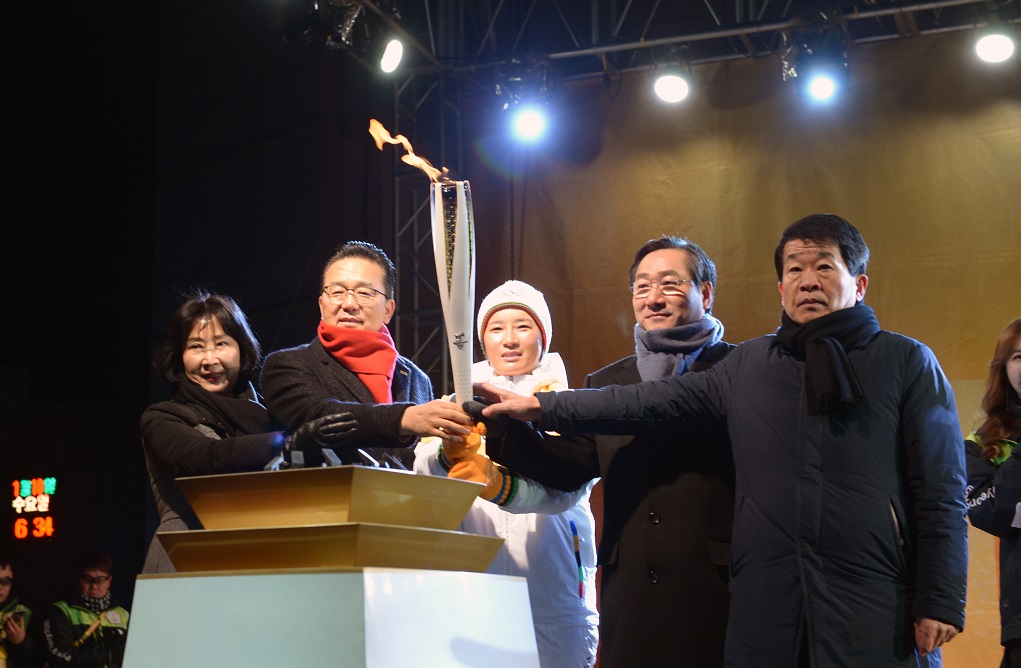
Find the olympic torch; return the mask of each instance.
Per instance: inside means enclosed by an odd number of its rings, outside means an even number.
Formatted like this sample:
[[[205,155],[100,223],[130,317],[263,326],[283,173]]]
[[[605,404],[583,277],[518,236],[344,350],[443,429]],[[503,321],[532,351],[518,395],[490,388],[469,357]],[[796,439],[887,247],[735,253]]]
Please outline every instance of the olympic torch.
[[[431,219],[434,256],[455,392],[459,402],[468,401],[473,397],[471,373],[473,354],[475,262],[474,225],[470,186],[469,181],[442,181],[432,183],[430,189]]]
[[[375,119],[370,119],[369,131],[380,150],[385,143],[402,145],[408,152],[400,159],[407,164],[419,168],[430,178],[431,228],[435,263],[443,317],[448,344],[455,391],[459,401],[467,401],[473,398],[471,374],[473,351],[475,266],[474,223],[469,181],[453,181],[446,177],[446,169],[437,169],[427,160],[415,154],[410,142],[402,135],[393,136]]]

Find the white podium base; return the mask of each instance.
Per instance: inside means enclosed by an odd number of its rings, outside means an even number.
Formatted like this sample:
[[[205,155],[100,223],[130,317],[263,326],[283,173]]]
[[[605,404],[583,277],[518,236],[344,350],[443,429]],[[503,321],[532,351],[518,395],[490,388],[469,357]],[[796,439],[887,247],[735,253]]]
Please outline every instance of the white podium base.
[[[124,664],[125,668],[187,667],[191,668],[235,666],[277,668],[288,666],[346,668],[450,668],[459,666],[485,668],[535,668],[539,666],[526,583],[524,578],[468,572],[366,568],[348,570],[141,575],[136,582]]]

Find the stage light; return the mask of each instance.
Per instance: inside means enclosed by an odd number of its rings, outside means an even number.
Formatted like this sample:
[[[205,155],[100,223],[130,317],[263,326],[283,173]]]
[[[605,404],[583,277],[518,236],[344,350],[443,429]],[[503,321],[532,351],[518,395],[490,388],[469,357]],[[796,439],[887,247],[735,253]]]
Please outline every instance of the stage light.
[[[284,32],[286,41],[296,43],[311,51],[330,50],[349,50],[355,48],[355,28],[363,14],[362,0],[296,0],[287,4],[289,17],[285,19]]]
[[[517,107],[514,111],[511,123],[514,135],[518,140],[529,143],[539,140],[545,132],[547,121],[545,110],[539,105],[531,104]]]
[[[1015,48],[1013,31],[1000,23],[992,23],[980,32],[975,47],[977,55],[985,62],[994,63],[1003,62],[1012,56]]]
[[[655,76],[654,89],[657,96],[666,103],[677,103],[686,99],[690,91],[688,76],[681,68],[674,66],[668,66],[659,71]]]
[[[799,87],[803,95],[820,102],[825,102],[834,98],[846,85],[846,71],[845,66],[827,61],[822,61],[814,63],[810,62],[799,66]]]
[[[403,55],[403,45],[399,39],[391,38],[387,43],[380,62],[380,68],[385,73],[391,73],[396,70],[400,63]]]
[[[496,96],[503,99],[502,111],[509,116],[509,129],[514,138],[523,142],[537,142],[543,137],[549,124],[548,112],[550,99],[553,93],[554,85],[552,67],[546,61],[522,61],[516,60],[501,72],[495,87]]]
[[[362,3],[357,0],[328,0],[327,2],[317,3],[324,20],[329,22],[333,29],[331,37],[335,43],[342,44],[348,47],[352,46],[352,31],[363,11]]]
[[[784,81],[794,79],[799,95],[820,103],[824,103],[832,101],[847,89],[849,80],[847,53],[847,36],[839,26],[825,27],[784,35],[785,46],[782,55]]]
[[[691,91],[692,81],[690,67],[684,47],[671,47],[663,54],[654,56],[654,61],[655,66],[653,72],[653,89],[659,99],[667,103],[676,104],[686,99]]]

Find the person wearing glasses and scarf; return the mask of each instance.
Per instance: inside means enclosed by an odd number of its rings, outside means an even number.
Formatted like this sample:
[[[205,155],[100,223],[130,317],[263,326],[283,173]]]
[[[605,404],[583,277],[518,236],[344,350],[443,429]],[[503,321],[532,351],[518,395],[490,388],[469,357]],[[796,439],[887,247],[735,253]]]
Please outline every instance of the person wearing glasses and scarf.
[[[119,668],[123,662],[129,618],[129,612],[113,602],[111,592],[113,561],[105,552],[83,554],[79,559],[74,595],[55,603],[44,623],[44,635],[47,643],[49,668],[69,667],[80,668]]]
[[[667,435],[581,435],[544,438],[549,447],[535,447],[532,441],[508,430],[501,453],[503,465],[540,483],[561,490],[575,490],[601,478],[603,496],[601,536],[598,549],[600,572],[600,666],[607,668],[653,668],[674,664],[680,655],[688,668],[718,668],[722,666],[729,599],[728,589],[731,524],[734,510],[734,468],[728,439],[724,436],[709,437],[678,432]],[[735,346],[723,341],[724,325],[712,315],[718,274],[713,260],[697,245],[679,237],[664,236],[647,241],[637,250],[628,273],[629,298],[635,318],[633,353],[585,377],[584,388],[628,384],[703,371],[722,360]]]
[[[414,445],[418,437],[441,436],[459,439],[470,433],[471,418],[456,404],[433,398],[433,387],[427,375],[410,360],[399,354],[387,327],[395,312],[396,269],[383,250],[367,242],[351,241],[341,246],[325,263],[318,302],[321,317],[315,338],[309,343],[269,354],[262,369],[261,386],[271,415],[292,430],[309,421],[341,413],[350,414],[353,424],[344,448],[335,449],[336,463],[359,464],[411,470],[414,462]]]
[[[35,637],[32,611],[13,595],[14,585],[14,577],[13,564],[6,554],[0,552],[0,668],[34,668],[39,662],[36,657],[37,650]]]

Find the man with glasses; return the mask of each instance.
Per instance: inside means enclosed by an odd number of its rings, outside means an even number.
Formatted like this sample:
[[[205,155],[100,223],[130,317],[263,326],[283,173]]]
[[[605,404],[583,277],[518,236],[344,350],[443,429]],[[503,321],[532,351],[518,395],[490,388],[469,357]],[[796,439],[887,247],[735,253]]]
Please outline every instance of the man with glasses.
[[[514,429],[508,431],[500,463],[551,487],[572,491],[601,476],[603,488],[603,520],[598,562],[601,569],[600,665],[606,668],[655,667],[673,665],[713,668],[722,666],[728,603],[728,574],[730,534],[734,503],[734,470],[727,437],[700,438],[676,432],[664,437],[632,436],[580,436],[543,439],[549,447],[537,447]],[[715,264],[700,247],[681,238],[666,236],[648,241],[636,253],[628,277],[636,323],[634,327],[635,352],[586,377],[585,388],[634,383],[705,370],[723,358],[733,346],[723,341],[723,324],[711,315],[717,280]]]
[[[49,667],[72,666],[79,668],[111,668],[121,666],[125,648],[129,614],[123,607],[113,604],[110,591],[113,563],[110,555],[100,552],[82,554],[78,562],[75,595],[69,599],[56,602],[44,624],[44,633],[48,650]]]
[[[318,301],[321,317],[316,338],[307,344],[273,353],[266,358],[260,383],[270,413],[292,431],[310,420],[335,415],[345,423],[342,429],[330,430],[328,423],[319,430],[318,441],[338,456],[334,463],[354,463],[406,469],[413,469],[415,437],[436,436],[450,439],[470,433],[471,418],[452,402],[433,399],[433,389],[427,375],[408,359],[398,354],[387,327],[395,311],[396,270],[384,251],[367,242],[351,241],[341,246],[325,264]],[[320,462],[305,462],[313,467]]]
[[[29,627],[32,616],[31,610],[20,602],[13,594],[14,576],[12,562],[4,553],[0,553],[0,668],[29,668],[37,665],[35,642]]]
[[[782,309],[777,333],[745,341],[707,372],[632,385],[525,397],[479,388],[503,403],[485,408],[487,416],[509,414],[561,432],[668,434],[725,433],[730,435],[737,476],[726,653],[727,666],[941,666],[940,647],[963,630],[967,564],[967,536],[964,452],[953,391],[933,352],[919,341],[882,329],[871,308],[865,305],[869,250],[858,230],[838,215],[812,214],[786,227],[773,254]]]

